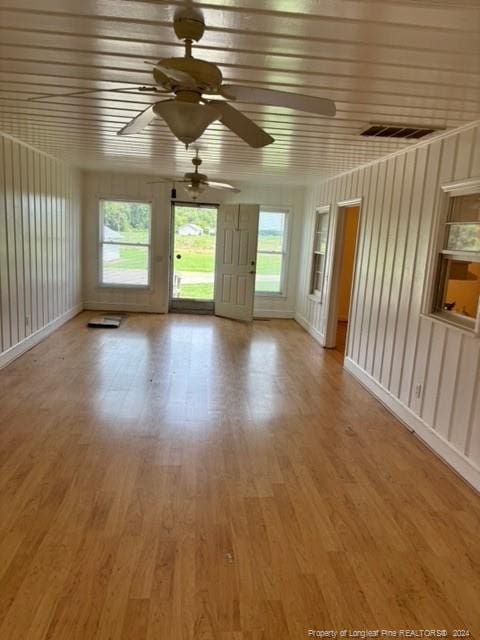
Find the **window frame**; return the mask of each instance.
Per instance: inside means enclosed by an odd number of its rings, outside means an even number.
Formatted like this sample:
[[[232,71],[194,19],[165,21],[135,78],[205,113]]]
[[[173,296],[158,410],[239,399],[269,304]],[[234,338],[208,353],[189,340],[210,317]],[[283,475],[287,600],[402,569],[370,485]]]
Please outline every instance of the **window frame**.
[[[283,298],[287,297],[288,262],[290,253],[290,223],[291,209],[284,206],[277,207],[269,205],[261,205],[259,212],[259,220],[261,213],[275,213],[284,215],[284,231],[282,241],[282,247],[280,251],[268,251],[257,249],[256,256],[256,269],[258,264],[258,257],[260,254],[271,255],[282,255],[281,263],[280,286],[280,291],[256,291],[256,278],[255,281],[255,297],[268,297]],[[259,236],[259,231],[257,231],[257,243]]]
[[[142,290],[144,291],[152,289],[153,253],[152,248],[153,218],[153,200],[134,198],[130,196],[123,197],[119,196],[98,196],[98,249],[97,253],[98,259],[97,286],[103,289],[121,289]],[[142,204],[149,204],[150,210],[149,243],[129,243],[123,242],[105,241],[103,237],[104,231],[104,217],[103,202],[118,202]],[[148,259],[147,284],[118,283],[107,283],[103,282],[103,249],[104,245],[117,246],[142,247],[147,247],[148,253]]]
[[[431,287],[427,312],[428,316],[474,335],[480,338],[480,298],[477,305],[477,315],[471,318],[442,308],[449,260],[480,263],[480,252],[472,251],[465,251],[447,248],[449,228],[452,224],[462,224],[462,222],[454,223],[449,219],[454,203],[454,198],[467,195],[480,194],[480,179],[474,179],[455,182],[442,185],[442,194],[437,221],[436,243],[434,247],[433,266],[433,274],[430,279]]]
[[[309,298],[322,305],[325,297],[325,289],[330,236],[331,224],[331,209],[330,205],[316,207],[314,217],[313,223],[312,242],[310,256]],[[325,253],[316,250],[316,242],[317,230],[319,226],[318,222],[322,216],[326,216],[327,222]],[[324,266],[321,289],[315,289],[316,259],[318,255],[324,255]]]

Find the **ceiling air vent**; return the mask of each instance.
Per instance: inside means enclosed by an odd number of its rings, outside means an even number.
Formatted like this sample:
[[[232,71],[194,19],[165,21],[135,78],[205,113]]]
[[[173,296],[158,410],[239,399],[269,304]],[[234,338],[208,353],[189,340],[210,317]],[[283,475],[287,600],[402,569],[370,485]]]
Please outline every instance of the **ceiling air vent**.
[[[418,139],[422,138],[432,133],[441,130],[437,128],[427,127],[417,127],[409,125],[398,125],[376,124],[371,124],[368,128],[362,131],[360,135],[367,137],[395,138]]]

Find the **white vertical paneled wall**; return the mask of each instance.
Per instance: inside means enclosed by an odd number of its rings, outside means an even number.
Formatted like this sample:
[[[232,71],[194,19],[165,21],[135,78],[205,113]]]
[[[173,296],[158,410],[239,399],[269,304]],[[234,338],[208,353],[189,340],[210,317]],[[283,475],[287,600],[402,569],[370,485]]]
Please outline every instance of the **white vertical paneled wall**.
[[[0,365],[2,367],[81,309],[81,225],[80,214],[81,192],[81,174],[58,161],[0,133]]]
[[[312,239],[315,207],[330,204],[335,217],[337,202],[361,196],[362,204],[346,363],[346,367],[470,482],[480,489],[480,338],[423,314],[433,243],[436,237],[442,184],[466,178],[480,177],[480,128],[478,124],[330,180],[307,191],[306,214],[299,274],[299,293],[296,316],[299,322],[322,342],[325,330],[325,309],[309,296]]]
[[[158,177],[144,175],[95,172],[87,172],[84,181],[84,300],[86,308],[112,310],[167,312],[169,291],[170,230],[171,201],[170,196],[170,184],[147,184]],[[98,281],[98,244],[99,232],[98,221],[99,201],[101,197],[152,200],[152,249],[154,254],[152,285],[149,290],[100,287]],[[287,187],[281,188],[266,188],[242,186],[240,193],[231,194],[210,190],[203,193],[203,201],[213,203],[232,202],[284,207],[291,211],[290,219],[288,257],[288,277],[284,296],[256,296],[255,301],[255,315],[263,317],[294,317],[297,295],[298,264],[304,205],[304,189]],[[178,201],[187,202],[188,197],[178,185]]]

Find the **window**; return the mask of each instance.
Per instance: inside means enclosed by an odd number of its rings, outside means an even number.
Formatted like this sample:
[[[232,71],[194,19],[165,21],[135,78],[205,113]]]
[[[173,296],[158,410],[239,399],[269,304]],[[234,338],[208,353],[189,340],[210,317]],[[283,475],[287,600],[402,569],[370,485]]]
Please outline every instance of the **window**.
[[[326,258],[329,224],[329,209],[317,209],[315,216],[315,223],[312,262],[310,293],[323,302],[323,292],[325,276]]]
[[[143,287],[149,286],[150,280],[151,204],[144,202],[136,202],[112,200],[100,200],[100,281],[101,285],[116,286]]]
[[[288,212],[275,209],[262,208],[259,215],[257,259],[255,290],[256,294],[265,295],[282,295],[285,291],[286,272]]]
[[[464,327],[479,331],[480,266],[480,188],[478,193],[471,193],[464,195],[450,195],[447,217],[443,230],[443,241],[438,260],[437,289],[434,311],[449,320]]]

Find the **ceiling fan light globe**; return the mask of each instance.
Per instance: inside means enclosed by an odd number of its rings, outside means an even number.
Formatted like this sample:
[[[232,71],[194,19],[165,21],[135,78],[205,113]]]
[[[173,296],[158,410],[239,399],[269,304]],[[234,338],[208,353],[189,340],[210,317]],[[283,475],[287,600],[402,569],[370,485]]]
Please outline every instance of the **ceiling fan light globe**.
[[[173,135],[187,146],[199,138],[210,124],[219,118],[219,114],[217,110],[208,105],[177,100],[171,100],[155,104],[153,108],[155,114],[163,118],[167,124]]]
[[[205,190],[205,185],[204,185],[200,183],[186,183],[185,185],[185,189],[191,194],[193,193],[200,194]]]
[[[206,188],[205,185],[200,182],[194,181],[196,182],[189,182],[184,184],[184,187],[187,192],[192,198],[194,200],[196,200],[198,196],[202,194]]]

